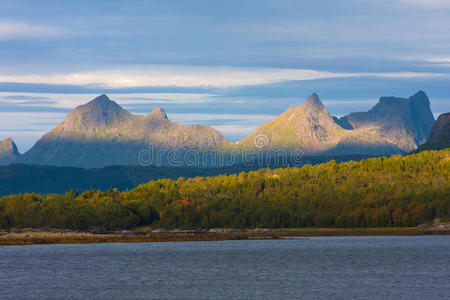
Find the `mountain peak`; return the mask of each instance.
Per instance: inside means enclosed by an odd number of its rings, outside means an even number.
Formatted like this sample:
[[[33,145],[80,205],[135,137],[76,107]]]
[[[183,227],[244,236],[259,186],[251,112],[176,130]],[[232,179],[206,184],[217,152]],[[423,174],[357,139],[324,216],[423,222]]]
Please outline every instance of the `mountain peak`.
[[[74,109],[70,111],[65,120],[63,126],[65,130],[83,132],[87,130],[92,130],[95,128],[100,128],[108,126],[115,122],[125,119],[130,118],[131,114],[122,108],[120,105],[113,101],[107,96],[103,94],[95,98],[86,104],[78,106]]]
[[[345,133],[344,129],[337,125],[318,97],[314,92],[302,105],[289,108],[276,118],[259,126],[251,135],[242,140],[240,144],[246,147],[260,147],[254,142],[258,142],[258,137],[263,137],[266,149],[302,150],[306,154],[320,153],[334,147],[338,142],[340,137]]]
[[[410,97],[414,97],[418,96],[422,97],[426,97],[428,98],[426,94],[423,90],[420,90],[412,96]]]
[[[4,165],[8,164],[12,162],[18,157],[20,156],[20,153],[19,153],[16,145],[11,137],[7,138],[7,139],[0,141],[0,165]]]
[[[320,100],[317,94],[316,93],[312,93],[307,99],[304,104],[307,106],[309,106],[315,108],[323,108],[324,106],[322,102]]]
[[[151,113],[148,115],[157,118],[164,119],[168,119],[168,118],[163,108],[159,107],[155,107]]]
[[[431,111],[429,97],[422,91],[420,91],[408,98],[408,104],[412,113],[412,119],[415,125],[418,130],[416,141],[418,145],[422,144],[424,142],[429,138],[429,134],[435,122],[434,116]]]
[[[8,153],[14,155],[19,155],[19,153],[17,147],[12,138],[13,137],[10,137],[1,141],[0,142],[0,154],[4,153]]]
[[[85,104],[77,107],[77,108],[73,109],[75,110],[83,108],[85,110],[92,110],[102,111],[109,110],[118,110],[116,111],[122,110],[122,107],[114,101],[113,101],[106,95],[104,93]]]
[[[416,93],[408,98],[409,102],[416,105],[429,106],[430,104],[429,98],[428,97],[424,91],[421,90]]]
[[[434,118],[431,111],[428,97],[422,90],[407,98],[395,97],[391,96],[387,97],[381,97],[378,103],[372,109],[367,112],[352,113],[340,119],[341,127],[344,121],[350,124],[354,129],[375,128],[381,134],[393,141],[403,151],[411,151],[428,139],[429,133],[434,123]]]
[[[107,95],[103,94],[95,98],[89,102],[88,101],[88,105],[90,103],[108,103],[113,102]]]

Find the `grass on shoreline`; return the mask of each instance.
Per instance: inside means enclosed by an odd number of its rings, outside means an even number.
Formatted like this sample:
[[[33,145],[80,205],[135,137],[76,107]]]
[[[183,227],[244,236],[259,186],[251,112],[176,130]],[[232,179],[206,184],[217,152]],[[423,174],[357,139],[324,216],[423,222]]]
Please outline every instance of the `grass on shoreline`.
[[[417,230],[417,227],[381,227],[377,228],[281,228],[273,229],[273,231],[280,232],[288,232],[293,231],[297,232],[312,231],[312,232],[317,231],[337,231],[335,232],[344,231],[365,231],[369,232],[386,231],[397,231],[402,230],[400,231],[410,230],[412,231]]]
[[[117,232],[107,233],[71,232],[59,231],[54,230],[50,231],[38,231],[8,232],[0,233],[0,246],[13,245],[56,244],[93,243],[113,243],[136,242],[171,242],[194,241],[213,241],[236,240],[263,239],[276,239],[298,237],[341,236],[382,236],[386,235],[397,236],[428,235],[450,235],[450,230],[425,229],[421,229],[414,227],[389,227],[386,228],[286,228],[263,231],[253,231],[213,232],[215,233],[201,232],[198,233],[190,232],[171,231],[159,233],[145,233],[138,231]]]

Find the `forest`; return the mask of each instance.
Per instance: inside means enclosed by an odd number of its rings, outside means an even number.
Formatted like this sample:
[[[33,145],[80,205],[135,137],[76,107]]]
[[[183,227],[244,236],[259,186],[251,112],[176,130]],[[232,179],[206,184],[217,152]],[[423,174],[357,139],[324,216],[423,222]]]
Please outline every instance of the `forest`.
[[[353,160],[358,161],[371,156],[365,155],[339,155],[334,157],[318,156],[304,156],[298,164],[289,163],[289,157],[278,156],[274,159],[267,158],[257,159],[244,164],[240,163],[212,168],[190,167],[150,166],[109,166],[101,168],[88,169],[84,168],[33,165],[25,164],[12,164],[0,167],[0,196],[12,194],[27,193],[40,193],[44,194],[55,193],[63,194],[71,190],[85,191],[91,189],[106,190],[110,188],[115,188],[121,191],[132,189],[145,182],[162,178],[176,179],[180,177],[188,178],[202,176],[217,176],[223,174],[235,174],[258,170],[262,168],[281,168],[323,163],[333,159],[337,162]]]
[[[139,186],[132,190],[121,192],[117,189],[78,191],[70,191],[64,194],[41,194],[27,193],[0,197],[0,228],[7,230],[14,228],[53,228],[81,230],[101,229],[108,230],[132,229],[142,225],[154,228],[244,228],[267,227],[271,228],[308,227],[340,227],[345,228],[415,226],[438,217],[448,219],[450,215],[450,149],[436,151],[426,151],[416,154],[382,157],[338,163],[331,161],[322,164],[272,170],[267,168],[233,175],[155,180]]]

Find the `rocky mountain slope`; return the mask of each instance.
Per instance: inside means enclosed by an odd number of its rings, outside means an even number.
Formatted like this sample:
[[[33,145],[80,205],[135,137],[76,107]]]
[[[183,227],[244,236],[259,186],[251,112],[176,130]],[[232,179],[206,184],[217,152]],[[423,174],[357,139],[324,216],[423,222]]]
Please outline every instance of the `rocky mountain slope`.
[[[384,97],[369,111],[350,114],[339,119],[332,116],[327,110],[316,94],[312,94],[303,105],[290,108],[274,119],[260,126],[249,136],[237,143],[228,142],[220,132],[208,126],[197,125],[185,126],[170,121],[162,108],[155,108],[149,115],[134,115],[125,110],[105,95],[101,95],[85,105],[78,106],[67,115],[66,119],[39,140],[33,148],[16,160],[16,162],[58,166],[101,167],[111,165],[144,165],[199,166],[199,164],[187,164],[185,153],[196,153],[196,159],[206,157],[198,154],[213,150],[231,157],[231,151],[242,150],[250,150],[266,153],[272,150],[289,152],[298,151],[307,155],[386,155],[410,152],[427,140],[429,132],[434,123],[428,98],[423,91],[408,98]],[[206,166],[221,166],[223,161],[206,162]],[[233,157],[235,163],[243,162],[239,158]]]
[[[420,146],[417,150],[417,152],[425,150],[439,150],[443,149],[450,148],[450,113],[444,113],[439,116],[435,124],[431,130],[429,139],[426,143]]]
[[[354,113],[339,119],[332,116],[326,109],[316,94],[312,94],[305,103],[297,107],[291,107],[274,119],[258,127],[251,135],[240,142],[241,146],[247,148],[263,148],[269,150],[275,149],[294,150],[302,150],[305,154],[326,155],[359,154],[380,155],[405,153],[415,149],[427,139],[429,130],[434,123],[434,119],[430,109],[428,97],[423,92],[419,92],[408,99],[391,97],[382,97],[371,111]]]
[[[12,138],[7,138],[7,139],[0,141],[0,165],[6,165],[11,163],[17,159],[20,155],[16,146]]]
[[[230,143],[216,130],[208,126],[198,125],[184,126],[173,122],[168,119],[163,109],[155,108],[149,115],[134,115],[125,110],[105,95],[101,95],[88,103],[77,107],[71,111],[63,121],[38,141],[35,146],[23,155],[17,162],[59,166],[100,167],[110,165],[140,165],[140,158],[150,160],[149,152],[153,152],[153,158],[156,165],[158,159],[162,165],[168,159],[165,155],[168,150],[173,149],[180,150],[193,148],[199,151],[211,148],[219,148]],[[140,157],[143,152],[147,157]],[[149,149],[150,144],[153,148]]]
[[[382,97],[379,101],[372,109],[367,112],[362,112],[352,113],[339,119],[338,122],[343,127],[349,129],[362,129],[368,132],[375,132],[384,140],[395,145],[401,150],[407,152],[414,150],[428,139],[429,133],[435,121],[430,108],[430,103],[428,97],[423,91],[420,91],[409,98],[387,97]]]
[[[309,154],[322,152],[337,145],[347,131],[339,126],[323,105],[316,94],[312,94],[303,105],[289,108],[279,116],[272,120],[260,126],[249,136],[240,142],[243,147],[250,148],[256,147],[262,149],[278,149],[295,150],[299,149]]]

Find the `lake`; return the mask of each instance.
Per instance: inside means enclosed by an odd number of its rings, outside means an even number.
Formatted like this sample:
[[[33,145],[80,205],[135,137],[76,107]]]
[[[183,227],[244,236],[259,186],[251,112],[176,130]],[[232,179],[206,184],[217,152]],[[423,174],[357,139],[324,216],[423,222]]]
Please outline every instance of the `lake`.
[[[243,299],[256,298],[277,299],[306,298],[342,298],[413,299],[417,298],[446,299],[450,293],[450,236],[385,236],[381,237],[317,237],[305,239],[207,242],[187,242],[55,245],[13,246],[0,247],[0,299],[30,298],[43,299],[112,299],[185,298],[198,299],[211,298],[220,299],[239,298]]]

